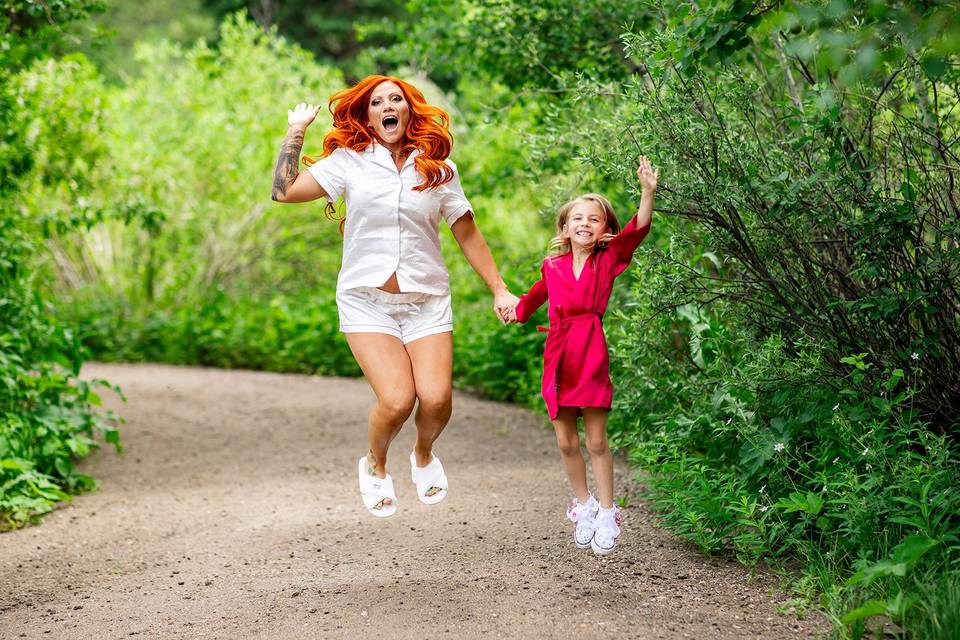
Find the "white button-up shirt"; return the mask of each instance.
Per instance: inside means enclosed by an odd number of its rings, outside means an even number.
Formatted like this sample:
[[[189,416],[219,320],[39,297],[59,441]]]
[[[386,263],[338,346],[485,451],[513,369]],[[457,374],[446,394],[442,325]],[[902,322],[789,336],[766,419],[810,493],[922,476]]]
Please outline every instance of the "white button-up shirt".
[[[449,276],[440,251],[439,221],[442,216],[449,226],[472,208],[461,188],[459,176],[453,161],[445,160],[455,173],[452,180],[434,189],[413,191],[424,180],[415,170],[414,159],[419,151],[413,151],[399,172],[387,148],[376,143],[359,152],[340,147],[307,169],[333,202],[342,197],[346,205],[342,262],[336,289],[343,290],[364,286],[380,287],[395,273],[401,291],[445,295],[449,293]]]

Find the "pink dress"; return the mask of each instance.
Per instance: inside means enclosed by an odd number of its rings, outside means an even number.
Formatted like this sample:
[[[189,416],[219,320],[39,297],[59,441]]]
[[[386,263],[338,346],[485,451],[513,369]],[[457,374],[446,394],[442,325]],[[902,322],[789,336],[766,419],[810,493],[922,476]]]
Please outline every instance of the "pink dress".
[[[574,275],[572,253],[544,258],[541,269],[541,278],[520,300],[516,308],[517,319],[524,323],[548,299],[549,328],[544,350],[544,369],[542,381],[542,394],[551,419],[556,419],[560,406],[611,408],[613,391],[609,371],[609,358],[602,322],[614,281],[629,265],[634,251],[649,231],[650,223],[638,229],[635,215],[621,232],[614,237],[605,249],[596,251],[587,259],[579,278]]]

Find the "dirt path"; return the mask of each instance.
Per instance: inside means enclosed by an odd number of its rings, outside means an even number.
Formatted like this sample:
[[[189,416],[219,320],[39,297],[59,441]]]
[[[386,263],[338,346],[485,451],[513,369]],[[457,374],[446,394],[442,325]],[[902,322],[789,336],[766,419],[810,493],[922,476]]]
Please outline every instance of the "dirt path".
[[[395,442],[390,464],[401,508],[395,517],[379,521],[364,514],[356,487],[356,461],[365,449],[365,417],[373,395],[362,380],[156,366],[97,365],[85,367],[84,376],[106,378],[122,386],[129,403],[104,399],[128,419],[122,431],[126,453],[97,452],[83,469],[103,481],[102,488],[51,514],[38,526],[0,535],[0,638],[432,638],[804,638],[821,636],[829,627],[821,620],[777,615],[776,579],[754,578],[732,562],[706,558],[651,524],[649,511],[639,505],[625,510],[625,532],[616,552],[605,559],[574,548],[563,512],[567,495],[552,434],[535,413],[457,393],[453,418],[437,447],[451,480],[450,497],[432,508],[417,502],[405,460],[414,439],[410,423]],[[636,491],[623,467],[618,468],[618,494]]]

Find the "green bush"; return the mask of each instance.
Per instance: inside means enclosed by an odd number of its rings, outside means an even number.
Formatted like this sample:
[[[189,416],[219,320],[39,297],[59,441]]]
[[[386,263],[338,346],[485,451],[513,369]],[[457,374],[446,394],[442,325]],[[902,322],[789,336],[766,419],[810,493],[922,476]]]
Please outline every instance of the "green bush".
[[[62,35],[62,26],[83,17],[98,7],[96,2],[66,0],[52,6],[3,1],[0,16],[0,129],[4,132],[0,140],[0,530],[20,526],[51,509],[58,502],[93,486],[94,480],[77,472],[73,463],[97,446],[96,435],[120,448],[113,414],[95,411],[100,401],[94,389],[107,384],[101,381],[84,382],[77,378],[84,353],[75,335],[52,321],[50,303],[43,295],[33,265],[46,238],[44,225],[26,211],[26,185],[51,164],[64,182],[78,178],[75,164],[61,161],[65,154],[46,154],[36,146],[37,130],[51,123],[30,121],[29,114],[42,109],[30,79]],[[64,142],[73,142],[82,125],[66,126]],[[71,115],[81,122],[97,109],[94,105]],[[76,95],[65,95],[60,106],[73,101]],[[80,73],[81,83],[90,80],[89,74]]]
[[[360,373],[345,342],[339,334],[333,287],[316,295],[302,294],[295,296],[277,295],[270,300],[233,299],[216,292],[181,308],[137,308],[122,300],[76,298],[62,311],[78,333],[78,337],[99,359],[108,361],[161,362],[231,368],[244,368],[329,375],[356,376]]]

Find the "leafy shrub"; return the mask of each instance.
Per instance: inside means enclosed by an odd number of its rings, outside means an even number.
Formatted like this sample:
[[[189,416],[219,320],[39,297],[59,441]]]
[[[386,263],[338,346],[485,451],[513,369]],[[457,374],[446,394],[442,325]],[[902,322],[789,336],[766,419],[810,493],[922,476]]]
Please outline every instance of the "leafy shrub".
[[[94,480],[75,471],[74,462],[98,445],[94,439],[97,433],[119,448],[118,434],[112,414],[94,411],[100,400],[93,389],[106,383],[98,381],[86,382],[77,379],[84,352],[75,336],[50,320],[50,305],[41,293],[31,266],[44,239],[43,226],[25,212],[24,187],[41,165],[58,160],[37,151],[36,132],[26,115],[39,106],[38,93],[30,87],[30,63],[42,58],[61,36],[62,25],[83,17],[98,7],[95,2],[66,0],[52,6],[4,2],[0,33],[0,129],[4,132],[0,145],[0,530],[19,526],[52,509],[54,504],[94,485]],[[73,165],[58,164],[65,180],[75,177]],[[81,121],[96,108],[82,109],[73,115]],[[63,131],[69,141],[80,127],[69,127]],[[84,82],[91,76],[81,73]],[[76,97],[67,95],[65,103]],[[43,67],[38,61],[33,68]]]

